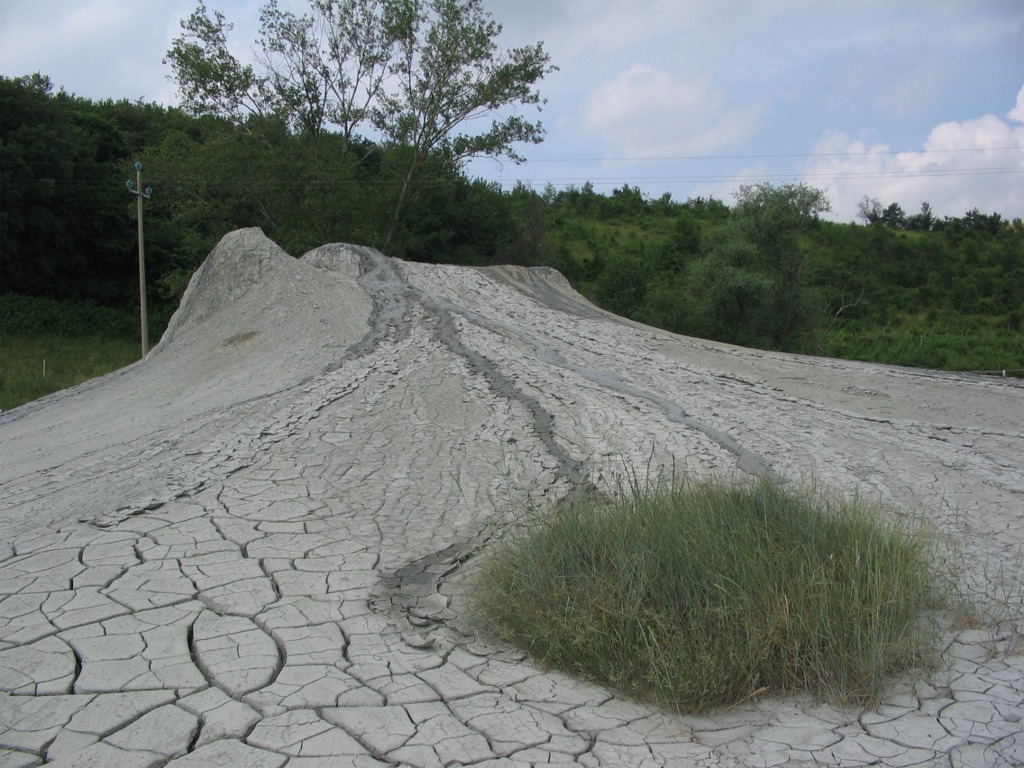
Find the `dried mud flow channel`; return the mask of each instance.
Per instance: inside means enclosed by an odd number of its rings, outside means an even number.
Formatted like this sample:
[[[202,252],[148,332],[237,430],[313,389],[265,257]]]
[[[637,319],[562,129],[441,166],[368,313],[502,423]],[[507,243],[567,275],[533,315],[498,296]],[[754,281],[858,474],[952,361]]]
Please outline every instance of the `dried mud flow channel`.
[[[1007,766],[1024,764],[1024,632],[1021,554],[1024,543],[1024,389],[1018,382],[759,352],[679,337],[622,320],[587,304],[551,269],[476,269],[404,263],[362,247],[329,244],[293,260],[255,229],[227,235],[196,274],[161,342],[143,362],[0,416],[0,766],[162,767],[473,766],[496,768],[557,765],[611,768],[694,766]],[[581,485],[610,486],[631,471],[768,476],[858,492],[925,519],[955,542],[961,594],[975,616],[948,624],[939,669],[894,682],[883,703],[870,711],[844,711],[807,699],[760,699],[726,711],[680,718],[535,665],[520,653],[475,632],[468,615],[473,569],[494,530],[528,503],[549,503]]]

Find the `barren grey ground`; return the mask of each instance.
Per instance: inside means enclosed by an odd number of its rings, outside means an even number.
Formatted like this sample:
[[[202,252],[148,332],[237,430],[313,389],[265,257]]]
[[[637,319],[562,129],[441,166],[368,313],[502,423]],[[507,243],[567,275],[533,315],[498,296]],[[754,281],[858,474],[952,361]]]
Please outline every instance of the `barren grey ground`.
[[[678,337],[620,320],[590,307],[550,270],[466,269],[401,263],[351,246],[326,246],[294,261],[254,229],[229,234],[196,276],[162,343],[140,364],[0,416],[0,768],[34,765],[312,768],[316,766],[601,766],[991,766],[1024,764],[1021,550],[1024,545],[1024,389],[1016,382],[757,352]],[[501,522],[531,500],[553,501],[583,479],[612,484],[625,468],[682,473],[769,473],[878,497],[947,531],[959,547],[960,592],[976,616],[948,624],[940,669],[896,681],[880,708],[846,712],[806,699],[764,699],[700,717],[675,717],[533,665],[518,652],[477,635],[466,618],[467,593],[477,555]]]

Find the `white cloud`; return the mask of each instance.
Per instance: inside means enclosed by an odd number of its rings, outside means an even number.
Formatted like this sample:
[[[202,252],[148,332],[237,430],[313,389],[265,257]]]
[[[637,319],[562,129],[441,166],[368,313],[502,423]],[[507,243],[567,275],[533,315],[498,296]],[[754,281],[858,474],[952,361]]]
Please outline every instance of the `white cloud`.
[[[852,220],[856,215],[858,202],[865,196],[876,198],[884,205],[895,202],[910,214],[916,212],[922,202],[928,202],[937,215],[958,216],[975,207],[985,212],[997,212],[1008,218],[1024,216],[1024,111],[1024,91],[1022,87],[1016,107],[1007,114],[1016,126],[992,114],[961,122],[946,122],[933,127],[919,151],[894,152],[885,144],[866,145],[837,131],[825,131],[805,169],[804,180],[828,191],[833,200],[835,215],[839,220]]]
[[[593,92],[588,100],[583,128],[604,140],[610,156],[633,158],[686,155],[711,152],[739,144],[753,135],[759,127],[758,108],[754,106],[734,106],[727,104],[724,96],[703,83],[686,82],[670,73],[637,63]]]
[[[1015,107],[1006,115],[1014,121],[1024,123],[1024,87],[1023,85],[1018,93]]]

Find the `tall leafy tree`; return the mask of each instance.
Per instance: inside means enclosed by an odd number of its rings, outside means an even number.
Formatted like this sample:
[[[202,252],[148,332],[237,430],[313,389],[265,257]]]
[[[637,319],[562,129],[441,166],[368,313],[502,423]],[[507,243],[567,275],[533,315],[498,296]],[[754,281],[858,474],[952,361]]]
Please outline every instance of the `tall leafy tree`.
[[[695,321],[704,326],[712,322],[717,327],[700,329],[723,340],[785,348],[811,319],[811,309],[803,281],[803,273],[811,253],[806,236],[819,225],[819,213],[830,210],[830,203],[823,191],[801,183],[777,187],[767,183],[741,186],[730,219],[721,227],[708,247],[706,255],[691,267],[692,284],[700,297],[700,306],[694,313]]]
[[[864,196],[858,204],[858,217],[862,219],[866,224],[874,224],[882,221],[884,212],[880,201],[876,198]]]
[[[118,236],[130,230],[122,176],[118,164],[130,151],[126,137],[108,115],[107,105],[97,105],[61,92],[53,94],[49,77],[34,75],[12,79],[0,77],[0,293],[18,293],[114,303],[128,300],[133,282],[124,279],[131,247],[130,240]]]
[[[210,13],[202,1],[182,26],[185,34],[175,39],[166,59],[178,84],[183,106],[192,113],[220,115],[245,126],[252,118],[281,117],[293,131],[316,137],[333,127],[343,137],[342,168],[361,125],[369,126],[398,160],[394,208],[383,246],[388,253],[395,248],[405,211],[415,197],[414,181],[430,166],[445,174],[459,170],[466,159],[479,156],[506,156],[518,163],[515,143],[542,141],[542,125],[516,114],[502,115],[503,109],[542,105],[536,84],[553,69],[541,43],[502,52],[495,42],[502,28],[483,7],[481,0],[310,0],[310,13],[296,16],[271,0],[262,8],[259,67],[241,64],[228,50],[227,35],[231,27],[220,12]],[[490,126],[482,132],[464,130],[469,123],[492,116]]]
[[[389,252],[395,245],[412,182],[425,159],[434,151],[457,167],[468,158],[480,156],[506,156],[516,162],[522,162],[513,145],[519,142],[539,143],[544,136],[540,122],[530,122],[518,114],[494,118],[485,133],[460,132],[467,123],[497,114],[505,107],[525,105],[540,106],[542,100],[534,85],[554,69],[541,43],[502,52],[495,42],[502,28],[483,7],[481,0],[417,0],[417,11],[400,46],[401,50],[394,69],[397,89],[386,95],[376,113],[376,126],[386,140],[409,149],[385,248]]]
[[[380,97],[400,41],[409,34],[410,8],[407,0],[310,0],[310,12],[301,16],[280,9],[276,0],[270,0],[261,11],[260,63],[265,73],[263,84],[265,99],[295,128],[316,136],[332,125],[342,137],[342,168],[360,126],[368,121],[372,109]]]
[[[258,76],[252,65],[243,65],[229,50],[227,41],[228,35],[233,27],[219,11],[209,12],[203,2],[199,2],[192,14],[180,23],[184,33],[175,39],[164,60],[171,68],[177,86],[183,109],[193,115],[210,115],[226,118],[239,125],[244,124],[250,115],[264,116],[268,111],[265,99],[265,78]]]

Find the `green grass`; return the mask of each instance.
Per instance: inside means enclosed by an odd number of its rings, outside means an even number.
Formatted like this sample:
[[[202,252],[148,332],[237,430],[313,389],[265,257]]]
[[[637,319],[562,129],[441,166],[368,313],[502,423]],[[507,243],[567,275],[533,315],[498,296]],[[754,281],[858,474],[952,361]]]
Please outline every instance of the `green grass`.
[[[115,338],[61,335],[56,333],[28,334],[0,332],[0,410],[8,410],[58,390],[66,388],[125,366],[139,359],[141,351],[137,340]]]
[[[1010,328],[998,318],[983,316],[950,317],[941,315],[929,320],[925,315],[907,315],[897,316],[897,321],[885,326],[875,325],[865,321],[851,322],[833,332],[822,351],[825,355],[852,360],[953,371],[988,371],[1003,370],[1019,372],[1024,368],[1024,333]]]
[[[841,501],[813,491],[765,482],[738,487],[715,481],[669,488],[639,489],[614,497],[593,497],[566,503],[509,528],[482,567],[474,603],[477,620],[487,630],[529,652],[538,662],[684,713],[740,702],[763,693],[783,694],[803,690],[846,703],[871,704],[894,673],[929,662],[935,633],[924,617],[941,597],[932,557],[934,540],[893,512],[859,500]]]

